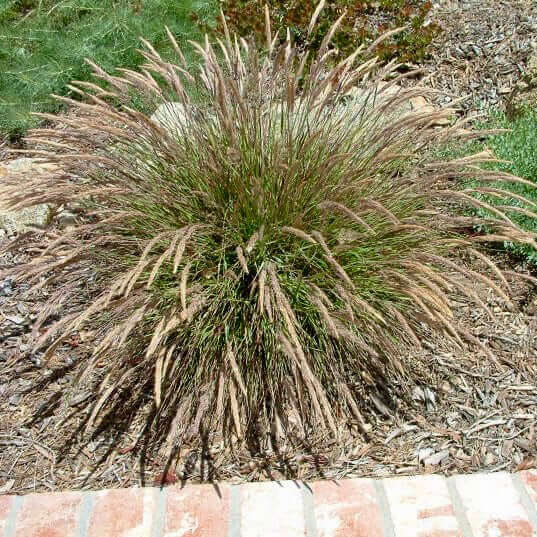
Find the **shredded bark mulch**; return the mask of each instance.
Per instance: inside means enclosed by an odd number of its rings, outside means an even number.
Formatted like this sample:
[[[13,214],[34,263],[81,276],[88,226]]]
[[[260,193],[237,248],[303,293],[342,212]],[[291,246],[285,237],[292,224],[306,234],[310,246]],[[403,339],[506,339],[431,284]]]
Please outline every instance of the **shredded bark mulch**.
[[[431,57],[420,66],[426,73],[424,79],[427,85],[439,91],[437,103],[445,105],[460,98],[465,99],[455,106],[463,113],[485,111],[489,106],[503,105],[525,70],[528,59],[537,48],[537,4],[532,0],[434,0],[430,19],[439,24],[443,30],[431,45]]]

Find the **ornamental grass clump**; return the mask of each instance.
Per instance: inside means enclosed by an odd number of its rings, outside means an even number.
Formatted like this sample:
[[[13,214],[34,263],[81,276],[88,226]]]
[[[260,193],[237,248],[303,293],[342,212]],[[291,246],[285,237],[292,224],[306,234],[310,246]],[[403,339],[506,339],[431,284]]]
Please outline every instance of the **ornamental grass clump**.
[[[268,10],[265,50],[227,33],[224,42],[196,44],[202,66],[189,70],[171,33],[178,64],[167,62],[146,42],[141,72],[125,70],[115,77],[93,65],[104,86],[79,81],[71,84],[82,100],[65,99],[77,112],[61,117],[42,115],[58,125],[30,132],[31,155],[58,165],[55,171],[6,186],[11,208],[43,203],[84,209],[78,223],[59,232],[53,230],[23,236],[36,253],[33,262],[12,268],[12,276],[33,284],[32,291],[55,286],[36,323],[36,347],[44,349],[43,361],[51,358],[62,343],[82,330],[90,347],[71,390],[85,383],[94,386],[84,422],[88,432],[141,400],[150,405],[145,434],[152,439],[209,443],[217,439],[308,438],[315,432],[334,434],[348,425],[366,432],[371,400],[391,403],[406,394],[421,373],[401,359],[406,349],[419,347],[424,335],[434,329],[459,344],[481,344],[455,320],[449,297],[463,295],[493,315],[471,284],[472,279],[488,285],[500,298],[509,301],[508,278],[478,249],[478,242],[502,240],[534,242],[534,235],[521,230],[497,208],[488,207],[493,216],[483,221],[458,209],[486,205],[458,187],[457,178],[480,175],[480,182],[519,181],[510,174],[480,170],[476,163],[492,158],[487,153],[450,162],[433,162],[430,149],[456,133],[458,126],[436,131],[429,127],[449,111],[408,111],[404,105],[424,89],[397,89],[396,64],[377,68],[374,60],[360,63],[361,48],[335,66],[330,63],[332,27],[313,58],[271,33]],[[159,122],[127,106],[134,91],[153,104],[174,103]],[[457,261],[456,252],[467,252],[483,270],[466,269]],[[361,99],[344,99],[353,87],[361,87]],[[480,224],[488,235],[462,233]],[[380,83],[390,74],[392,83]]]

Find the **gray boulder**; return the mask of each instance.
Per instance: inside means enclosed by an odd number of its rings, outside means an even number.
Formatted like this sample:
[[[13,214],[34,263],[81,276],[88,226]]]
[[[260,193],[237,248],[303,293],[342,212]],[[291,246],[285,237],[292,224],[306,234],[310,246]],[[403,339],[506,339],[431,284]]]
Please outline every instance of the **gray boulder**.
[[[151,117],[152,122],[153,121],[163,128],[174,134],[180,133],[188,122],[187,113],[184,104],[177,102],[167,102],[160,105],[156,110]]]
[[[49,223],[52,215],[50,206],[46,204],[42,204],[27,208],[14,210],[8,209],[0,205],[0,229],[4,230],[9,234],[19,233],[33,227],[43,228]],[[24,174],[23,176],[28,176],[48,172],[57,168],[51,163],[43,163],[31,158],[20,158],[7,163],[0,164],[0,188],[3,179],[13,173]],[[23,183],[20,189],[24,189]]]

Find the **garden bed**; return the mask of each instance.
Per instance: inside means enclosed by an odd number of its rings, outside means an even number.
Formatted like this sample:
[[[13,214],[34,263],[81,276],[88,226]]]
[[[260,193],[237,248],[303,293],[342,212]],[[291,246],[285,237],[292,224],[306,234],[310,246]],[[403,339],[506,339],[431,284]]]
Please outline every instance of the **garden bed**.
[[[115,423],[80,448],[76,430],[86,412],[83,385],[73,399],[65,388],[82,363],[77,362],[90,351],[90,341],[83,332],[69,339],[45,365],[31,350],[31,329],[38,303],[23,296],[25,288],[12,285],[9,280],[0,280],[0,492],[18,493],[49,490],[123,487],[187,479],[194,481],[218,480],[239,481],[288,478],[300,479],[403,475],[434,472],[453,473],[524,468],[535,466],[537,409],[537,298],[533,286],[523,280],[511,279],[515,310],[493,296],[488,289],[473,281],[474,289],[495,314],[494,320],[474,311],[471,305],[461,302],[452,305],[457,318],[467,330],[498,358],[496,362],[477,347],[462,349],[433,334],[404,360],[418,372],[422,382],[413,389],[414,403],[389,402],[373,399],[365,403],[369,433],[340,428],[337,441],[313,435],[308,445],[282,445],[276,453],[267,440],[256,453],[239,446],[215,446],[204,457],[188,446],[182,446],[177,460],[166,470],[166,451],[144,452],[134,446],[151,404],[151,393],[147,393],[147,405],[125,416],[125,423]],[[464,2],[458,6],[438,2],[438,14],[447,29],[436,51],[460,46],[461,36],[449,30],[471,11],[474,25],[460,25],[460,31],[483,41],[509,34],[511,38],[499,64],[516,68],[507,74],[499,67],[491,85],[498,88],[512,85],[529,51],[529,34],[520,23],[534,24],[535,8],[523,2]],[[429,84],[454,98],[472,92],[464,111],[472,111],[488,104],[498,104],[508,93],[496,93],[495,102],[487,98],[490,84],[484,78],[500,53],[491,48],[487,62],[480,54],[455,60],[439,53],[426,66],[432,74]],[[507,27],[480,30],[498,7],[511,13]],[[502,268],[530,275],[532,270],[521,262],[499,253],[496,260]],[[0,269],[27,261],[33,253],[22,249],[0,257]],[[67,376],[54,376],[55,369],[68,369]],[[476,42],[479,51],[488,50],[486,43]],[[392,403],[400,403],[395,412]]]
[[[497,356],[498,364],[491,361],[481,350],[474,348],[461,349],[433,335],[405,360],[420,370],[423,384],[415,389],[414,405],[402,405],[394,416],[381,400],[368,405],[370,433],[366,435],[342,428],[337,442],[313,437],[309,446],[289,445],[277,453],[268,446],[264,452],[253,453],[239,446],[215,448],[211,452],[212,460],[200,457],[200,453],[184,445],[163,479],[166,457],[163,452],[145,454],[139,449],[131,449],[149,408],[140,409],[127,431],[109,429],[79,450],[76,445],[64,446],[85,414],[82,388],[77,393],[77,400],[70,400],[64,389],[69,377],[43,383],[39,391],[27,391],[32,385],[38,385],[55,369],[67,366],[88,351],[82,334],[61,347],[47,368],[30,353],[31,321],[36,304],[21,297],[25,287],[12,287],[4,281],[0,298],[2,350],[0,356],[0,483],[12,493],[67,489],[89,489],[130,486],[187,479],[194,482],[210,480],[243,481],[286,478],[301,479],[404,475],[434,472],[453,473],[515,469],[534,466],[537,449],[537,338],[537,297],[529,284],[513,280],[513,301],[518,308],[512,311],[485,288],[476,284],[476,290],[495,314],[493,322],[466,303],[454,304],[456,314],[466,328]],[[527,268],[506,257],[499,258],[501,267],[528,274]],[[20,263],[28,253],[15,253],[2,256],[1,264]]]

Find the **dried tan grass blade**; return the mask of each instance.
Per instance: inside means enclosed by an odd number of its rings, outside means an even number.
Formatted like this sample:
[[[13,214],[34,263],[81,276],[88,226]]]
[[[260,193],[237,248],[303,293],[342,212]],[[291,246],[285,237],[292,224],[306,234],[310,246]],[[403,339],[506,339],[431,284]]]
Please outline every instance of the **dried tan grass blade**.
[[[320,0],[312,16],[308,27],[307,34],[309,36],[313,30],[320,14],[325,5],[325,0]]]
[[[155,404],[157,409],[159,409],[161,404],[162,387],[163,371],[163,362],[166,354],[163,349],[159,354],[155,366],[154,393],[155,391]]]
[[[239,263],[240,264],[242,269],[245,274],[249,274],[249,272],[247,264],[242,248],[238,245],[235,250],[236,252]]]
[[[367,231],[374,234],[375,232],[373,228],[363,219],[356,214],[348,208],[342,204],[336,202],[330,201],[326,201],[319,204],[319,207],[323,209],[333,209],[337,210],[341,212],[356,222],[365,227]]]
[[[258,286],[258,309],[260,314],[262,314],[264,310],[265,287],[266,277],[266,270],[264,267],[260,272],[258,278],[259,285]]]
[[[288,226],[284,226],[281,229],[284,233],[288,233],[296,236],[314,245],[317,245],[317,242],[308,234],[303,231],[293,227]]]
[[[272,55],[273,49],[272,41],[271,24],[269,7],[266,3],[264,7],[265,23],[266,44],[269,55]]]
[[[489,267],[498,278],[504,284],[506,288],[508,293],[511,294],[511,288],[508,282],[504,276],[502,272],[498,267],[489,257],[484,254],[473,248],[468,248],[468,251],[481,260]]]
[[[183,269],[181,274],[180,291],[181,306],[183,311],[187,309],[186,300],[186,289],[189,272],[192,265],[192,263],[188,262]]]
[[[230,403],[232,416],[235,428],[238,438],[242,438],[242,431],[241,427],[239,407],[237,399],[235,384],[233,382],[229,382],[229,387]]]
[[[145,357],[148,358],[152,356],[160,343],[161,339],[165,332],[164,328],[165,324],[165,318],[162,318],[160,322],[157,325],[153,333],[153,336],[147,349]]]
[[[237,383],[246,400],[247,398],[247,393],[246,389],[240,370],[236,361],[235,356],[230,344],[228,342],[227,351],[227,357],[229,361],[235,380]]]

